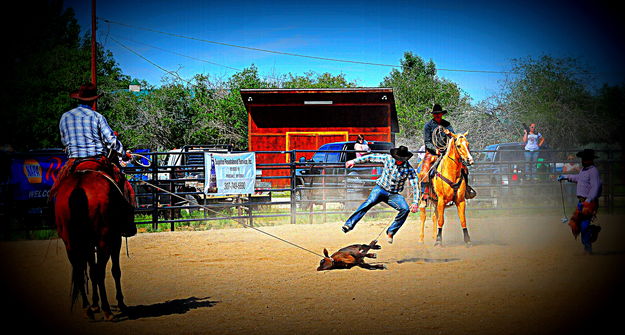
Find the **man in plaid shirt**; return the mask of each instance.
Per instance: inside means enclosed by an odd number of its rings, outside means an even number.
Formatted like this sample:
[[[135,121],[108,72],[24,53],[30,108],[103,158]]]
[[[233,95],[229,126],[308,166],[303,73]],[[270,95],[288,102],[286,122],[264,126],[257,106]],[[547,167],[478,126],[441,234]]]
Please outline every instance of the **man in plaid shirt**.
[[[136,234],[136,228],[133,217],[135,201],[134,191],[124,176],[119,167],[112,163],[107,156],[110,150],[115,151],[125,162],[131,158],[129,153],[125,152],[123,146],[107,122],[104,116],[92,109],[91,104],[103,95],[98,93],[95,84],[89,83],[81,86],[78,90],[71,93],[69,96],[79,101],[79,106],[63,114],[59,123],[62,144],[65,146],[69,158],[67,162],[59,172],[57,180],[50,192],[50,200],[55,201],[56,193],[64,178],[74,173],[80,164],[89,163],[97,170],[106,173],[114,180],[128,202],[128,222],[123,222],[122,235],[128,237]]]
[[[378,203],[383,202],[391,206],[399,212],[390,226],[386,231],[389,243],[392,243],[394,236],[404,223],[410,212],[416,213],[418,200],[417,176],[415,171],[408,161],[413,155],[404,145],[397,148],[390,149],[390,154],[372,154],[360,157],[346,162],[346,168],[350,168],[359,163],[383,163],[384,167],[381,176],[377,179],[376,184],[366,201],[360,205],[356,211],[351,215],[342,228],[345,233],[349,232],[366,213],[370,209]],[[399,193],[403,191],[406,179],[409,179],[413,192],[413,201],[409,207],[403,196]]]

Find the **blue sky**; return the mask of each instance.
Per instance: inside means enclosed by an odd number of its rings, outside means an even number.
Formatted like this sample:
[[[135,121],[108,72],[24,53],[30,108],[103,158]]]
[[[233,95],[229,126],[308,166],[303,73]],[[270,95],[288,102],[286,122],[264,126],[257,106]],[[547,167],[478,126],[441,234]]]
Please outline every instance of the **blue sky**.
[[[393,67],[355,64],[281,55],[207,43],[201,39],[255,48],[320,57],[393,65],[398,65],[405,51],[410,51],[426,60],[432,59],[439,69],[438,75],[456,83],[476,102],[498,92],[504,74],[446,71],[442,69],[489,71],[510,71],[513,58],[551,56],[576,58],[596,75],[597,82],[606,82],[613,85],[625,82],[625,66],[622,60],[623,26],[615,8],[597,1],[567,2],[533,1],[510,3],[503,1],[359,1],[312,1],[304,3],[295,1],[100,1],[96,5],[97,17],[122,24],[98,22],[97,38],[113,55],[125,74],[159,85],[165,72],[137,55],[138,54],[165,69],[177,72],[182,78],[189,79],[199,73],[225,78],[254,63],[263,77],[291,73],[300,75],[307,71],[345,75],[347,79],[366,87],[378,86]],[[84,32],[90,31],[90,0],[64,2],[67,7],[72,7]],[[196,39],[181,38],[136,28],[145,28]],[[134,53],[116,43],[113,38],[131,49]],[[174,53],[200,59],[195,60]]]

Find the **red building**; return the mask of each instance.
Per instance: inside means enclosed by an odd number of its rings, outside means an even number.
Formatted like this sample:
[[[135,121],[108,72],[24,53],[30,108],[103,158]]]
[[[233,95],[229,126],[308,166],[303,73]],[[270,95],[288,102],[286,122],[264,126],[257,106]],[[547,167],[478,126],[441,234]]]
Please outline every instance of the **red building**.
[[[355,140],[358,134],[363,134],[368,141],[383,141],[394,142],[395,136],[399,129],[392,88],[343,88],[339,89],[242,89],[240,93],[248,114],[248,151],[270,151],[315,150],[324,143]],[[287,154],[256,154],[256,164],[271,163],[287,163],[291,160]],[[277,171],[265,170],[262,175],[285,175],[285,171]],[[298,153],[297,158],[303,156],[310,159],[314,152],[307,153]],[[288,185],[288,179],[273,185]]]

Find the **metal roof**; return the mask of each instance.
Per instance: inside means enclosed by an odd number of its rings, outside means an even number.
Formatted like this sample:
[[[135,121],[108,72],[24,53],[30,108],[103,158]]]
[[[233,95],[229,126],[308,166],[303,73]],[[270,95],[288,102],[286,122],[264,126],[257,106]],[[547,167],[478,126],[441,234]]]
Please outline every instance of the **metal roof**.
[[[308,88],[286,89],[240,89],[241,97],[248,111],[255,106],[287,106],[300,107],[304,109],[308,106],[356,106],[361,105],[365,106],[388,105],[391,113],[391,132],[399,132],[398,121],[393,92],[393,88],[371,88],[362,87],[358,88]]]

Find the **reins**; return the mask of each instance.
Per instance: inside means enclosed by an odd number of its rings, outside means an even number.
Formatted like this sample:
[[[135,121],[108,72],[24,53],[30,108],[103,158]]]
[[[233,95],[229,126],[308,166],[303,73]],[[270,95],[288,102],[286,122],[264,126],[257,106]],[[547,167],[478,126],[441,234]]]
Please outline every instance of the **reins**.
[[[462,166],[460,169],[460,176],[459,180],[455,183],[448,178],[444,176],[441,172],[444,162],[442,160],[436,170],[435,176],[441,179],[453,189],[454,193],[454,198],[458,197],[457,196],[457,192],[462,182],[465,177],[464,173],[462,171]],[[448,158],[454,162],[454,163],[458,164],[458,162],[450,156],[451,150],[458,150],[451,148],[453,147],[452,143],[454,143],[456,139],[453,139],[448,142],[448,147],[447,151],[443,157],[444,158]]]
[[[231,218],[234,221],[240,224],[246,228],[250,228],[266,235],[274,238],[293,246],[323,258],[327,258],[325,256],[303,247],[287,240],[252,226]],[[147,185],[165,193],[169,194],[178,198],[188,203],[190,200],[182,197],[174,193],[164,189],[152,184],[145,181],[140,181],[140,183]],[[207,206],[197,204],[198,206],[203,208],[214,213],[219,213],[212,209]]]

